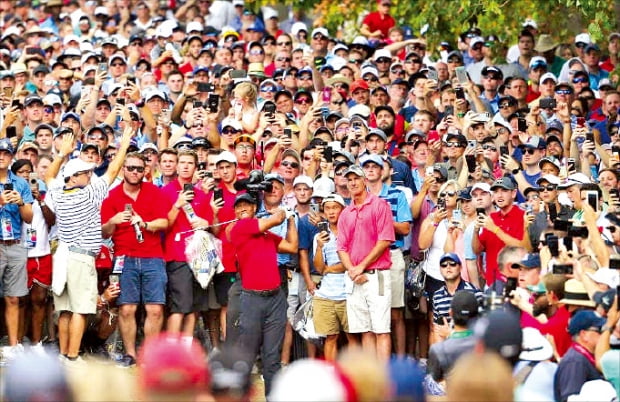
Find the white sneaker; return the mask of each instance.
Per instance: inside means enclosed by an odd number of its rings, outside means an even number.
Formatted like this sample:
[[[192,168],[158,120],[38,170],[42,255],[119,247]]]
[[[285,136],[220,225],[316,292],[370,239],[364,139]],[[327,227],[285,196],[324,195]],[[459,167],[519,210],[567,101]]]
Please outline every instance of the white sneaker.
[[[11,360],[15,358],[24,352],[24,349],[22,344],[18,344],[13,346],[8,346],[2,347],[2,359],[6,362]]]
[[[63,361],[62,361],[66,368],[71,369],[80,369],[84,367],[87,364],[85,360],[83,360],[81,356],[79,356],[74,360],[72,360],[67,357],[65,357]]]
[[[40,356],[46,356],[48,355],[47,351],[42,344],[42,342],[37,342],[39,343],[33,344],[30,348],[30,350],[34,353]]]

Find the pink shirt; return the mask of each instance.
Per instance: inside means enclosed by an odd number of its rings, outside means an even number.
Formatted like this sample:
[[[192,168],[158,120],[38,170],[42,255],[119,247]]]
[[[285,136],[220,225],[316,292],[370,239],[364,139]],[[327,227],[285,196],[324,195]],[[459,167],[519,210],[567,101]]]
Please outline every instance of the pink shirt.
[[[348,252],[353,265],[357,265],[366,257],[377,242],[383,240],[392,243],[395,239],[392,213],[389,204],[384,200],[368,192],[366,199],[362,205],[358,206],[352,203],[343,210],[338,221],[338,232],[337,245],[338,251]],[[386,249],[383,254],[374,262],[368,266],[366,270],[377,269],[390,269],[391,263],[389,248]]]

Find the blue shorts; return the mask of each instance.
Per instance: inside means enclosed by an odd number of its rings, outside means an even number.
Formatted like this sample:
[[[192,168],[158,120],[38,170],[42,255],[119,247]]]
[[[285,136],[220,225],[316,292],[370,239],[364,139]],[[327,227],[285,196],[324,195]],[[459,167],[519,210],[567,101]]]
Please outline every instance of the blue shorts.
[[[141,258],[125,256],[123,270],[120,276],[120,286],[121,292],[117,304],[121,305],[126,304],[165,304],[165,299],[167,279],[165,264],[164,260],[160,258]]]

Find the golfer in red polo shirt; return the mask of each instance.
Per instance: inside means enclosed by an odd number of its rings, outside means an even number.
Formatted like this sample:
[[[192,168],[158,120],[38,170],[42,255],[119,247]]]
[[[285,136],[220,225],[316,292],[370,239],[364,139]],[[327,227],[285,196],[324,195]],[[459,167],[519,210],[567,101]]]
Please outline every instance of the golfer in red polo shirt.
[[[227,228],[228,237],[236,249],[238,268],[241,278],[242,290],[240,308],[240,330],[239,345],[254,359],[261,352],[266,395],[270,392],[273,377],[280,368],[280,355],[285,332],[287,303],[286,296],[280,287],[280,274],[277,261],[277,253],[298,253],[298,237],[293,213],[288,219],[287,235],[285,239],[270,232],[270,229],[279,225],[287,219],[285,211],[279,208],[269,211],[270,217],[259,219],[255,218],[257,203],[254,197],[246,193],[237,196],[234,206],[237,222]]]

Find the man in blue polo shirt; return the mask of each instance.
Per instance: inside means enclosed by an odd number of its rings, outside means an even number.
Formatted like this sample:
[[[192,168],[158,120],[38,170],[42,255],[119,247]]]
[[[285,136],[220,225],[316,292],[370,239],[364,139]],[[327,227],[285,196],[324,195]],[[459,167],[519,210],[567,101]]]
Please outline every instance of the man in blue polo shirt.
[[[383,158],[376,154],[368,154],[359,159],[366,176],[368,189],[372,193],[387,201],[390,206],[394,222],[395,240],[390,247],[390,256],[392,264],[390,270],[392,295],[391,308],[391,316],[392,334],[394,349],[398,355],[404,356],[406,347],[405,340],[404,303],[404,279],[405,263],[402,250],[404,246],[404,239],[409,233],[411,224],[413,220],[409,206],[404,192],[390,184],[391,165],[387,157]]]
[[[31,223],[33,215],[32,208],[33,199],[29,184],[23,179],[12,173],[9,168],[13,158],[14,150],[8,138],[0,139],[0,227],[0,280],[1,290],[6,304],[5,311],[5,317],[9,343],[8,347],[3,348],[2,357],[6,360],[13,358],[19,351],[23,350],[18,338],[19,318],[19,298],[28,294],[26,265],[27,261],[27,250],[24,245],[25,233],[22,233],[22,222]]]

